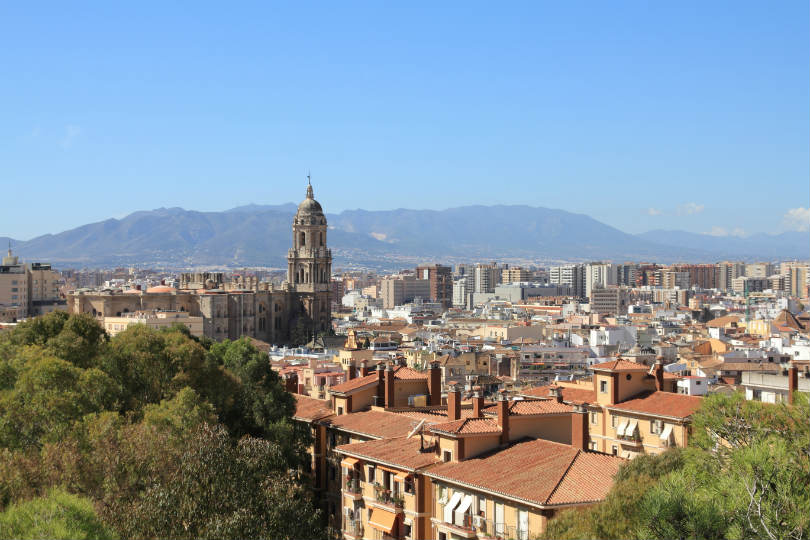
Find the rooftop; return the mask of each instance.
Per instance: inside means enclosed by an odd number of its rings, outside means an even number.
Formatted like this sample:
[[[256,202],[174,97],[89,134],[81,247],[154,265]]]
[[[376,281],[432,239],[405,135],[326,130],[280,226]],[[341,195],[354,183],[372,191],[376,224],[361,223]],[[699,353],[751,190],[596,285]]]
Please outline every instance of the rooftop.
[[[669,392],[659,391],[642,393],[636,397],[608,407],[633,412],[679,418],[686,418],[692,415],[702,404],[704,398],[697,396],[691,396]]]
[[[604,499],[613,484],[613,477],[625,460],[614,456],[578,450],[569,445],[538,439],[514,444],[506,449],[486,454],[456,463],[443,463],[432,467],[425,472],[428,476],[462,484],[484,491],[495,493],[541,506],[594,502]]]

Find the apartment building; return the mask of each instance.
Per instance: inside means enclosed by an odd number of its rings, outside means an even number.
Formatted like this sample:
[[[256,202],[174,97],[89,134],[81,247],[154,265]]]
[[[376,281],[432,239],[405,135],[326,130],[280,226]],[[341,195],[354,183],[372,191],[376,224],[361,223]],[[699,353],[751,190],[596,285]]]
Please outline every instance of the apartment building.
[[[501,283],[507,284],[510,283],[519,283],[532,281],[533,277],[533,273],[528,270],[518,266],[519,267],[512,267],[502,270],[502,274]]]
[[[356,378],[330,388],[331,400],[319,400],[297,394],[295,420],[307,426],[313,436],[310,467],[315,487],[334,527],[340,529],[344,538],[448,539],[453,538],[530,538],[543,534],[548,522],[562,508],[591,505],[605,498],[623,458],[589,450],[588,413],[584,406],[567,404],[554,399],[508,400],[503,395],[492,403],[478,393],[465,403],[459,390],[450,387],[444,404],[438,363],[423,372],[391,364],[362,369]],[[421,395],[424,405],[408,405]],[[517,474],[526,481],[513,482]]]
[[[702,397],[679,394],[677,384],[681,377],[663,371],[663,364],[659,362],[650,367],[620,358],[592,366],[593,378],[590,382],[567,383],[563,382],[523,392],[528,397],[552,398],[568,404],[582,404],[588,411],[589,449],[630,459],[644,453],[660,453],[673,446],[683,447],[687,445],[691,428],[691,416],[700,407]]]
[[[203,337],[203,316],[193,316],[186,312],[180,311],[152,311],[148,312],[140,311],[132,313],[126,313],[119,316],[109,316],[103,317],[101,323],[106,332],[112,336],[124,331],[130,326],[136,324],[142,324],[150,328],[158,330],[171,327],[178,324],[187,328],[191,335],[198,337]]]
[[[452,271],[450,267],[436,264],[430,265],[421,265],[416,268],[416,276],[421,279],[429,281],[429,297],[432,302],[440,303],[444,309],[451,307],[453,299],[453,288]]]
[[[574,295],[580,297],[586,297],[586,273],[584,265],[563,265],[565,266],[551,267],[549,274],[549,284],[566,285],[570,286]]]
[[[627,288],[615,286],[601,288],[596,288],[591,291],[590,299],[591,303],[591,313],[618,315],[627,314],[629,302],[629,293]]]
[[[66,310],[66,301],[60,297],[59,288],[62,279],[58,272],[54,271],[50,264],[40,263],[25,264],[20,261],[10,248],[0,264],[0,304],[9,314],[14,313],[14,318],[19,319],[41,315],[59,309]]]
[[[431,292],[430,279],[420,279],[411,275],[399,275],[383,278],[380,283],[380,295],[385,309],[391,309],[395,307],[412,301],[416,298],[429,299]]]

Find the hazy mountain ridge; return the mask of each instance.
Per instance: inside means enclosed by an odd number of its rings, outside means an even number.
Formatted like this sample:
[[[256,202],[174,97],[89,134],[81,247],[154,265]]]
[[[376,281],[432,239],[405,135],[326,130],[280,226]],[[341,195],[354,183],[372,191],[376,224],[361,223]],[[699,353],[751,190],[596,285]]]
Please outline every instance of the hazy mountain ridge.
[[[416,260],[481,260],[505,258],[539,260],[636,260],[713,262],[725,258],[799,258],[808,256],[808,233],[784,233],[780,235],[753,235],[747,238],[710,236],[680,231],[653,231],[638,235],[628,234],[585,215],[558,210],[517,205],[501,206],[471,206],[437,210],[400,209],[384,211],[351,210],[327,215],[329,223],[329,244],[333,251],[335,266],[358,265],[381,268],[407,266]],[[297,205],[287,203],[279,205],[245,205],[221,212],[199,212],[175,207],[135,212],[121,219],[110,219],[55,234],[44,235],[25,242],[12,241],[14,250],[26,260],[51,262],[58,266],[149,265],[167,267],[209,266],[267,266],[284,267],[286,255],[291,243],[291,220]],[[0,237],[4,245],[9,239]]]

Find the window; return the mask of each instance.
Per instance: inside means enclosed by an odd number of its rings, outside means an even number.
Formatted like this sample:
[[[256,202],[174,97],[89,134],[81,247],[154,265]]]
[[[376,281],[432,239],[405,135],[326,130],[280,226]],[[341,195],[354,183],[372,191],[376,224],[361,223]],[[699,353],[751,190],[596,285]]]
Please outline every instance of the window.
[[[618,447],[616,445],[612,445],[612,453],[613,455],[617,455],[618,453]]]
[[[627,374],[626,376],[626,380],[628,380],[628,381],[632,379],[632,375],[631,374]]]
[[[482,497],[478,497],[478,505],[477,509],[478,515],[484,518],[486,518],[486,508],[487,502],[486,498]]]
[[[343,407],[338,407],[337,412],[338,415],[343,415],[344,411]]]
[[[601,381],[600,382],[600,393],[607,393],[607,381],[603,380]]]
[[[598,424],[598,413],[595,411],[591,411],[590,414],[590,418],[591,424],[596,425]]]
[[[590,450],[595,451],[597,450],[597,442],[595,441],[591,441],[590,440],[589,445]]]
[[[403,526],[403,534],[406,538],[411,536],[411,524],[405,523]]]
[[[451,461],[452,457],[452,455],[451,451],[447,450],[444,450],[443,453],[443,460],[444,462],[448,462]]]
[[[615,415],[611,415],[611,427],[616,427],[618,422],[618,417]]]
[[[652,434],[656,434],[660,433],[660,426],[657,420],[651,420],[650,423],[650,433]]]
[[[702,381],[698,381],[700,380],[696,381],[695,380],[695,385],[698,386],[702,384]]]
[[[367,471],[367,482],[372,483],[376,482],[376,470],[374,465],[369,465]]]

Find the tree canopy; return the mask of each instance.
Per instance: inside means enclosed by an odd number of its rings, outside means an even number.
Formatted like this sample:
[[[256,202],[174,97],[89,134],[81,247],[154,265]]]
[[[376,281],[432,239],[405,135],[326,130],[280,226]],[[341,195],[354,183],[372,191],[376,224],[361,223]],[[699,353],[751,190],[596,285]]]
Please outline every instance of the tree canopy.
[[[59,533],[41,535],[35,528],[22,529],[21,508],[79,508],[89,511],[101,525],[100,532],[68,534],[72,537],[194,538],[232,536],[266,538],[323,537],[322,519],[299,472],[310,436],[291,421],[295,403],[269,365],[269,358],[255,349],[247,339],[217,343],[193,338],[184,328],[173,328],[159,331],[135,324],[111,339],[93,318],[56,312],[24,322],[0,336],[0,508],[14,513],[14,536],[67,537]],[[62,510],[53,513],[53,527],[63,527],[57,516],[74,516]]]
[[[671,449],[660,455],[641,456],[629,462],[620,469],[614,485],[605,501],[589,509],[565,511],[550,521],[546,537],[563,539],[578,538],[722,538],[757,539],[806,538],[810,532],[810,408],[806,394],[796,394],[795,404],[768,404],[745,400],[743,393],[708,395],[693,417],[692,436],[687,449]]]

